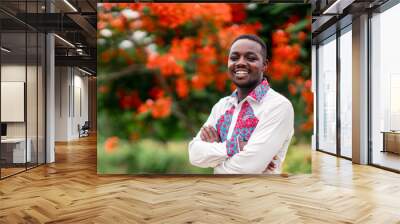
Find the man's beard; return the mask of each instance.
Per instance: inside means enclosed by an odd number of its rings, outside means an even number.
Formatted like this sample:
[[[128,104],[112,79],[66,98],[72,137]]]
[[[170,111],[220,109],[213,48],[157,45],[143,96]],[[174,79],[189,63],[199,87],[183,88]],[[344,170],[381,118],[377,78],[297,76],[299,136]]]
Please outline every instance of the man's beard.
[[[234,79],[232,80],[235,85],[239,88],[247,89],[254,88],[260,83],[261,83],[262,79],[262,78],[260,79],[250,80],[249,82],[245,83],[237,83]]]

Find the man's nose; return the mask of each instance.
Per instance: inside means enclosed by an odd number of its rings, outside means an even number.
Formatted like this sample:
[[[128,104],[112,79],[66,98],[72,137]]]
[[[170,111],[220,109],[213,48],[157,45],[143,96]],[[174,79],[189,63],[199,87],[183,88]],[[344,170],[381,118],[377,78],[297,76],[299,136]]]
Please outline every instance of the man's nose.
[[[245,57],[240,57],[237,62],[236,65],[245,65],[246,63],[245,59],[243,58]]]

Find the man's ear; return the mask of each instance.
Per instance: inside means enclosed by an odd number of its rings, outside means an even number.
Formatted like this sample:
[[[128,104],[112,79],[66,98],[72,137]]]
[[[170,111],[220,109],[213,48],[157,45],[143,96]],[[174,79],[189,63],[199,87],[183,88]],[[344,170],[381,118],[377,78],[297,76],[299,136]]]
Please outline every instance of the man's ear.
[[[268,67],[269,62],[268,59],[265,59],[264,63],[263,61],[264,72],[266,72]]]

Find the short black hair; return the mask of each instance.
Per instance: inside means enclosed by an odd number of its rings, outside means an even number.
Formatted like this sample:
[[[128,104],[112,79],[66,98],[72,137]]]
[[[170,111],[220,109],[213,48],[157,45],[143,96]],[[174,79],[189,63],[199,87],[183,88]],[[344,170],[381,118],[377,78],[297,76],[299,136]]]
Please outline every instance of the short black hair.
[[[261,49],[262,47],[261,53],[263,57],[263,62],[267,61],[267,47],[265,43],[261,38],[256,35],[252,34],[242,34],[235,38],[231,44],[231,47],[237,41],[241,39],[246,39],[254,41],[261,45]]]

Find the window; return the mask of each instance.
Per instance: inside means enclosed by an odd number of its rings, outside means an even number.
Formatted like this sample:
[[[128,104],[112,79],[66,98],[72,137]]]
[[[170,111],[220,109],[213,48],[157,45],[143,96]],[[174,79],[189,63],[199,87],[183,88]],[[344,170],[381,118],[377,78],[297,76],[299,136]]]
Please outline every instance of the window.
[[[332,153],[336,153],[336,35],[335,34],[319,45],[318,50],[318,90],[318,138],[318,149],[324,151]]]
[[[371,97],[370,101],[371,107],[371,117],[372,163],[376,165],[382,166],[393,169],[400,170],[400,149],[397,153],[392,149],[400,148],[400,102],[399,98],[400,94],[400,68],[398,60],[398,54],[400,51],[400,45],[397,43],[400,38],[400,30],[395,28],[400,20],[400,6],[399,4],[381,13],[373,15],[371,19],[371,85]]]
[[[0,146],[0,179],[37,166],[45,162],[45,71],[44,67],[45,63],[45,34],[40,32],[34,28],[27,25],[22,21],[12,15],[16,14],[23,17],[27,13],[37,14],[41,12],[41,7],[46,2],[42,1],[0,1],[0,8],[5,8],[9,10],[15,10],[11,14],[4,13],[5,11],[0,12],[0,17],[4,20],[0,24],[0,42],[1,52],[0,63],[1,99],[0,110],[2,115],[5,115],[1,118],[2,130],[2,138]]]
[[[345,157],[352,158],[352,38],[351,25],[341,31],[340,42],[340,145],[340,154]]]

